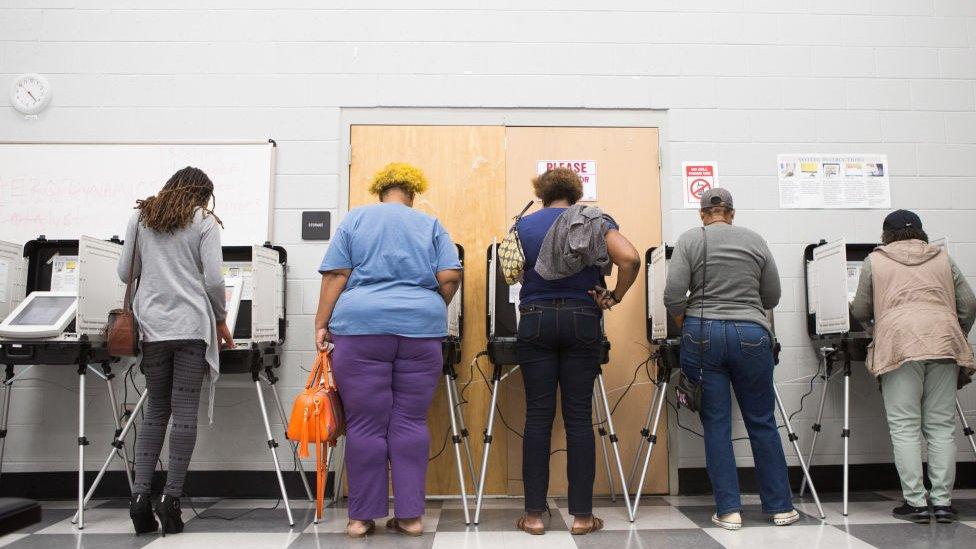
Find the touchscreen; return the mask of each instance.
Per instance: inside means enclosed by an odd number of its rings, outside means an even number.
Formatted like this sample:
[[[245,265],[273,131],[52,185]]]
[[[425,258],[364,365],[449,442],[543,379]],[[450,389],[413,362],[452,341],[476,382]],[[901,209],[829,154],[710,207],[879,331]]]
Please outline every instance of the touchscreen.
[[[17,326],[47,326],[54,325],[63,314],[70,308],[77,298],[73,296],[37,296],[32,299],[25,309],[20,312],[9,324]]]

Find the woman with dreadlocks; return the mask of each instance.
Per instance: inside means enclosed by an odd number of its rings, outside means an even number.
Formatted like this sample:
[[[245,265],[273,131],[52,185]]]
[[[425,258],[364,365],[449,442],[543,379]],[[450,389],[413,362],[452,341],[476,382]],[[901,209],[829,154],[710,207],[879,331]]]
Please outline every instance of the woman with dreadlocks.
[[[176,172],[156,195],[138,201],[127,228],[123,253],[118,265],[118,275],[124,281],[128,280],[133,253],[136,257],[134,277],[140,279],[132,303],[142,336],[142,354],[141,369],[146,378],[148,401],[136,448],[135,478],[129,512],[136,534],[154,532],[159,528],[150,501],[151,481],[171,416],[168,474],[163,494],[154,507],[164,534],[182,532],[180,497],[196,438],[198,409],[202,382],[209,369],[211,385],[211,405],[213,384],[219,374],[219,344],[232,345],[232,336],[226,324],[225,284],[222,273],[222,252],[219,229],[223,225],[209,205],[214,197],[214,187],[207,175],[199,168],[187,167]]]

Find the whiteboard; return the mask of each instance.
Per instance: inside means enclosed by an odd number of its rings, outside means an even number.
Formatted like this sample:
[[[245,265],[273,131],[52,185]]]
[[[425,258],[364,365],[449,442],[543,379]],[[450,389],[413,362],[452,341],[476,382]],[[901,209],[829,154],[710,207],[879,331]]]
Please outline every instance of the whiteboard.
[[[155,194],[175,171],[187,166],[195,166],[206,172],[215,185],[216,213],[224,222],[223,245],[251,245],[271,240],[271,201],[272,200],[275,144],[265,141],[241,143],[0,143],[0,241],[27,242],[42,234],[51,239],[77,239],[83,234],[103,239],[116,235],[123,237],[136,200]]]
[[[813,251],[813,260],[811,269],[814,273],[814,292],[816,307],[816,331],[818,335],[846,333],[850,331],[850,322],[847,286],[848,282],[846,243],[843,238],[817,247]]]

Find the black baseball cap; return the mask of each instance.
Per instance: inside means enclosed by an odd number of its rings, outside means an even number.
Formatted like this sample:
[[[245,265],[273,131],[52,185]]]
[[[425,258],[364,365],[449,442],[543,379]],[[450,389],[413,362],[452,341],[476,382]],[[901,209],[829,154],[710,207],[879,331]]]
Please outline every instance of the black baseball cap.
[[[906,228],[922,229],[922,223],[920,217],[915,213],[908,210],[900,209],[888,214],[884,220],[883,227],[883,231],[889,231]]]

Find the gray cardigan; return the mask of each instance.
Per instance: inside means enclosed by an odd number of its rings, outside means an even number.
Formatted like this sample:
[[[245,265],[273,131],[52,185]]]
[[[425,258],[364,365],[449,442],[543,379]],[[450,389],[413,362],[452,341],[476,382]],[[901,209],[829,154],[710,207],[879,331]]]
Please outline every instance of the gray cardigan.
[[[219,343],[216,331],[216,322],[226,317],[225,284],[222,272],[222,252],[219,227],[214,218],[198,209],[190,226],[171,233],[159,233],[140,225],[138,232],[138,255],[134,273],[139,280],[133,303],[133,309],[141,331],[143,341],[201,340],[207,343],[207,361],[210,368],[212,420],[213,388],[219,374]],[[118,276],[125,282],[128,278],[139,215],[137,211],[129,220],[122,255],[117,268]]]

